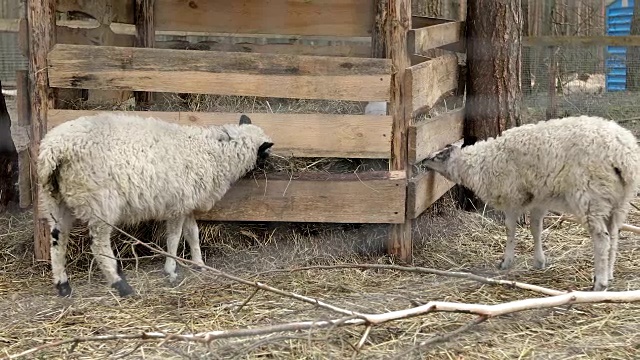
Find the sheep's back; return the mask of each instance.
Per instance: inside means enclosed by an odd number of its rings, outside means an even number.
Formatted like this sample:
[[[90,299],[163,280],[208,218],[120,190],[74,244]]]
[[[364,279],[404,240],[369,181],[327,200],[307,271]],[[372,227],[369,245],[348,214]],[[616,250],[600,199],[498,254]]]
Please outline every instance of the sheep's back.
[[[474,147],[465,148],[473,168],[486,168],[478,174],[479,190],[478,195],[502,209],[515,206],[530,205],[538,201],[562,202],[571,200],[567,197],[584,196],[585,192],[604,197],[611,201],[625,196],[636,187],[640,162],[638,147],[635,137],[627,130],[613,122],[597,118],[582,116],[525,125],[505,131],[502,136],[492,141],[477,143]]]
[[[210,163],[215,161],[218,167],[228,167],[222,159],[216,159],[216,152],[207,151],[213,144],[209,143],[198,133],[199,129],[152,121],[137,121],[131,118],[120,117],[105,120],[100,118],[85,119],[74,124],[71,131],[60,133],[71,150],[69,158],[60,168],[60,174],[63,181],[59,186],[69,206],[77,209],[79,218],[89,218],[92,211],[100,210],[102,216],[109,217],[111,221],[126,222],[136,222],[148,219],[163,219],[187,213],[206,206],[203,201],[211,203],[220,197],[207,193],[208,189],[216,188],[226,192],[228,186],[225,177],[217,174]],[[223,173],[226,169],[217,169]]]

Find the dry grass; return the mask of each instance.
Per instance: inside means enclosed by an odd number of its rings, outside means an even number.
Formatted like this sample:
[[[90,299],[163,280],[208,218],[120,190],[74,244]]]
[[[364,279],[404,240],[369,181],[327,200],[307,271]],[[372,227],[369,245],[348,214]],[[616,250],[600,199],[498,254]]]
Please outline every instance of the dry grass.
[[[183,279],[176,287],[169,286],[162,272],[163,259],[140,259],[137,270],[135,260],[124,261],[130,283],[141,293],[137,298],[120,299],[104,285],[102,276],[95,267],[89,272],[88,262],[75,262],[70,272],[74,293],[71,299],[56,298],[47,266],[32,263],[30,213],[12,216],[6,215],[0,220],[0,255],[5,260],[0,279],[0,342],[3,352],[13,353],[58,339],[80,336],[161,331],[181,333],[262,326],[294,321],[327,318],[335,315],[300,302],[260,291],[239,313],[233,309],[253,292],[253,288],[182,270]],[[259,273],[257,279],[270,285],[320,299],[348,309],[365,312],[384,312],[413,306],[415,301],[440,300],[493,304],[532,296],[524,291],[474,283],[465,280],[392,271],[345,269],[275,273],[270,270],[319,264],[354,263],[388,263],[386,256],[363,255],[358,239],[384,238],[381,227],[328,227],[320,229],[297,227],[270,229],[260,226],[206,224],[203,229],[208,265],[247,278]],[[452,340],[412,354],[409,358],[441,359],[446,358],[500,359],[505,358],[565,359],[586,358],[632,359],[637,352],[640,329],[640,305],[598,304],[529,311],[493,319]],[[545,245],[552,264],[542,271],[532,269],[532,239],[525,230],[519,229],[518,257],[514,269],[505,273],[495,269],[504,245],[504,231],[502,225],[473,213],[463,213],[451,208],[451,197],[445,197],[416,225],[415,265],[444,269],[472,271],[483,275],[507,278],[558,289],[589,287],[591,279],[591,243],[585,231],[575,224],[546,222]],[[260,344],[254,339],[214,341],[208,349],[203,345],[179,343],[135,342],[81,343],[71,351],[69,346],[51,349],[38,354],[37,358],[68,358],[81,359],[114,358],[130,354],[127,358],[208,358],[256,359],[260,358],[315,359],[350,358],[354,353],[353,345],[360,340],[363,328],[343,328],[291,334],[277,334]],[[472,318],[464,314],[434,314],[405,320],[373,328],[357,359],[386,359],[436,334],[453,330]],[[640,289],[635,251],[640,243],[640,236],[623,233],[614,290]],[[634,210],[627,222],[640,225],[640,213]]]

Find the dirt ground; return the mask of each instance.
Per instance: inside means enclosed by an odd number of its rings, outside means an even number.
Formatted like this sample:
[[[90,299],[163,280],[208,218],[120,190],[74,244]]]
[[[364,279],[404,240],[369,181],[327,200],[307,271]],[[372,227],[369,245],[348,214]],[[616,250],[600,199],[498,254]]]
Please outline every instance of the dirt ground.
[[[57,340],[77,337],[158,331],[177,334],[259,327],[295,321],[339,318],[343,316],[276,294],[260,291],[238,311],[239,307],[255,289],[208,273],[193,273],[181,268],[181,282],[171,287],[162,272],[162,257],[123,260],[126,275],[140,295],[122,300],[107,286],[83,244],[72,247],[74,254],[69,267],[73,296],[64,300],[55,296],[48,266],[32,261],[32,236],[30,212],[3,215],[0,221],[0,254],[3,260],[0,282],[0,354],[13,354]],[[366,255],[362,250],[363,239],[374,245],[379,229],[372,227],[328,227],[296,226],[273,229],[256,226],[227,227],[208,223],[202,226],[206,264],[241,277],[314,298],[346,309],[368,313],[380,313],[412,307],[431,300],[494,304],[541,295],[532,292],[442,276],[388,270],[336,269],[276,272],[304,266],[352,263],[390,263],[384,255]],[[640,303],[561,306],[521,312],[491,319],[446,342],[435,344],[399,357],[406,359],[632,359],[640,348]],[[372,327],[359,353],[355,349],[365,328],[361,326],[274,334],[268,337],[215,340],[208,346],[192,343],[131,340],[88,342],[50,348],[24,358],[96,359],[101,358],[154,359],[263,359],[392,359],[413,348],[418,343],[452,330],[473,319],[469,314],[434,313]],[[448,194],[417,223],[414,266],[471,272],[484,276],[515,280],[560,290],[589,288],[592,274],[592,247],[587,233],[576,224],[549,219],[545,221],[544,242],[550,264],[546,270],[532,270],[532,239],[527,230],[519,227],[516,263],[511,271],[496,270],[505,242],[503,225],[474,213],[456,211]],[[640,243],[640,236],[623,231],[613,290],[640,289],[636,256]],[[640,226],[640,212],[634,209],[627,222]]]

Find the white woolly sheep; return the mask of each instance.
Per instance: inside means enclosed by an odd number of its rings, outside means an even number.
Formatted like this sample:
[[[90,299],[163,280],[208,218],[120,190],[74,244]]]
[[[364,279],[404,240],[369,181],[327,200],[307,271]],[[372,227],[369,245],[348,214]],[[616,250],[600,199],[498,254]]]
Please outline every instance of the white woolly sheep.
[[[75,217],[86,223],[90,231],[91,250],[108,282],[123,297],[132,294],[133,290],[127,282],[110,245],[111,225],[133,224],[148,220],[166,220],[167,252],[175,256],[182,232],[190,248],[192,260],[203,266],[199,242],[199,234],[193,211],[209,211],[225,194],[232,184],[266,159],[273,144],[270,138],[245,115],[241,115],[239,123],[208,127],[184,126],[155,119],[115,113],[102,113],[66,122],[49,131],[41,142],[37,169],[43,209],[51,228],[51,263],[54,283],[60,296],[70,296],[71,290],[66,271],[66,252],[70,230]],[[175,260],[167,256],[164,269],[172,283],[177,277]]]
[[[525,211],[530,210],[531,223],[530,229],[534,239],[534,268],[545,268],[546,261],[540,238],[543,218],[549,209],[571,213],[588,229],[594,245],[594,270],[593,291],[605,290],[613,276],[618,244],[618,232],[628,213],[629,202],[635,194],[640,166],[640,149],[633,134],[616,123],[599,117],[579,116],[539,122],[510,129],[497,138],[492,138],[461,149],[451,144],[424,160],[427,167],[439,173],[451,181],[469,188],[486,203],[504,212],[506,216],[507,242],[499,268],[504,269],[510,268],[514,258],[516,221]]]

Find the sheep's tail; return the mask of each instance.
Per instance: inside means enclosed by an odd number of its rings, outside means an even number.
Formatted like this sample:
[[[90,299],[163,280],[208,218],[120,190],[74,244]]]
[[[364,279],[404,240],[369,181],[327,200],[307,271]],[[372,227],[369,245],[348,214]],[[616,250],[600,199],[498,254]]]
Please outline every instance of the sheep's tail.
[[[61,164],[64,158],[64,150],[59,146],[42,142],[40,148],[40,152],[38,156],[37,167],[37,178],[42,191],[42,196],[49,196],[55,199],[59,198],[60,192],[58,177]]]

